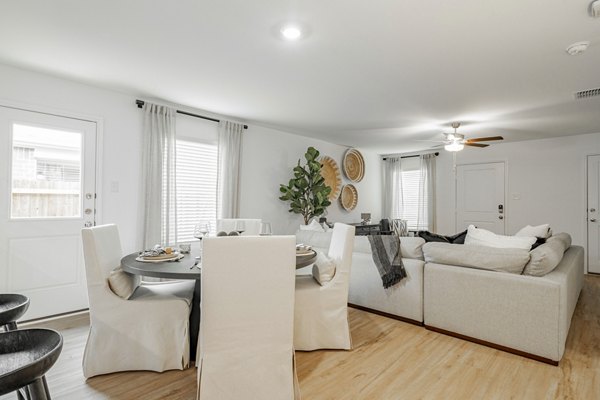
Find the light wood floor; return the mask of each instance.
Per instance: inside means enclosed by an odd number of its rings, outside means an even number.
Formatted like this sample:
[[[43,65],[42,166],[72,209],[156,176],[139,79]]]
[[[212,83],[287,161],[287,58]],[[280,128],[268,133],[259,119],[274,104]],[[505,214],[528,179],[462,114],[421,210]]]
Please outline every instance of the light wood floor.
[[[297,366],[302,394],[305,400],[336,399],[524,399],[600,399],[600,277],[587,276],[582,294],[575,312],[567,343],[565,355],[559,366],[555,367],[430,331],[423,328],[350,308],[350,321],[354,347],[352,351],[297,352]],[[87,314],[42,324],[62,332],[65,340],[63,352],[58,362],[48,375],[49,386],[54,399],[195,399],[196,368],[162,373],[144,372],[117,373],[85,380],[81,372],[81,361],[89,323]],[[11,395],[0,399],[17,398]]]

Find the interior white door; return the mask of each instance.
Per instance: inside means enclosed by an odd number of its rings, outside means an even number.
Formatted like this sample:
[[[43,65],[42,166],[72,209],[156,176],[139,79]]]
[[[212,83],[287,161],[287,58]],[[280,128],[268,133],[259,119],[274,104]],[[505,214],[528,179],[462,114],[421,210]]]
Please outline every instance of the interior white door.
[[[505,234],[506,209],[505,204],[505,167],[503,162],[458,165],[456,171],[457,175],[456,184],[456,214],[458,231],[465,230],[471,223],[479,228],[486,229],[498,234]]]
[[[600,155],[595,155],[587,157],[587,191],[588,195],[587,202],[587,210],[588,256],[588,272],[593,273],[600,274],[600,215],[599,211],[600,203]]]
[[[0,292],[20,293],[30,297],[30,307],[23,320],[33,319],[88,308],[88,303],[80,231],[83,226],[95,224],[96,123],[92,122],[0,106]]]

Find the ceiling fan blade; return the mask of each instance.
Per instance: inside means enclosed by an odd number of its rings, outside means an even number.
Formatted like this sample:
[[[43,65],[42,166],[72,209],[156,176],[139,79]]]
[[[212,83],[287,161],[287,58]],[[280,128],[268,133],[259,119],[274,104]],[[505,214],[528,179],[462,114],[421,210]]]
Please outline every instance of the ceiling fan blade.
[[[491,141],[504,140],[502,136],[495,136],[493,137],[484,137],[468,139],[466,142],[468,143],[486,141]]]
[[[464,145],[466,146],[479,147],[481,148],[490,146],[488,145],[490,144],[473,143],[465,142]]]

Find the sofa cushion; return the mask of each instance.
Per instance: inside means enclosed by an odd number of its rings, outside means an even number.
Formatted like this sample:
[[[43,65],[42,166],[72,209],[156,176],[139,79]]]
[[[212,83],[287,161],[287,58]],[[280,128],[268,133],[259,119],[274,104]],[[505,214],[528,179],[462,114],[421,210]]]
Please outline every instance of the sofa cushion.
[[[312,271],[313,278],[322,286],[332,280],[335,274],[336,268],[336,261],[321,252],[317,252],[317,258],[313,266]]]
[[[530,251],[531,258],[523,270],[523,275],[543,276],[554,270],[561,261],[565,252],[571,246],[571,238],[569,234],[565,233],[560,233],[547,239],[545,243]]]
[[[546,239],[552,235],[552,231],[550,228],[549,224],[541,224],[543,225],[534,226],[528,225],[523,228],[516,233],[515,236],[519,236],[521,237],[525,236],[530,237],[528,236],[533,236]]]
[[[305,230],[298,230],[296,233],[296,240],[299,245],[300,243],[312,246],[313,248],[322,249],[328,249],[331,239],[332,235],[332,231],[326,232],[321,232]]]
[[[407,258],[423,260],[422,246],[425,244],[425,240],[419,237],[400,237],[400,250],[403,258]],[[367,236],[357,236],[355,239],[354,252],[366,253],[370,255],[373,253]]]
[[[534,236],[528,237],[520,237],[499,235],[487,230],[478,228],[470,224],[464,244],[469,245],[475,245],[499,248],[512,248],[530,250],[532,245],[536,242],[536,238]]]
[[[429,243],[430,242],[434,242],[451,243],[446,236],[445,236],[427,231],[420,231],[416,234],[425,240],[425,242]]]
[[[520,274],[530,258],[528,249],[504,248],[493,248],[485,246],[473,245],[466,244],[464,245],[444,243],[432,243],[423,244],[423,252],[426,263],[434,263],[458,266]]]

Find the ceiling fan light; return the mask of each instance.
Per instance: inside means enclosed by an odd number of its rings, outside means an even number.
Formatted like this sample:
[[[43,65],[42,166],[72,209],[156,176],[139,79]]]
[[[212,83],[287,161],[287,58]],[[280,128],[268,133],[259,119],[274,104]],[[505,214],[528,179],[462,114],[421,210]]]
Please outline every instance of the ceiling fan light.
[[[446,144],[444,147],[446,151],[455,152],[456,152],[460,151],[464,149],[464,144],[457,142],[453,142],[449,144]]]

